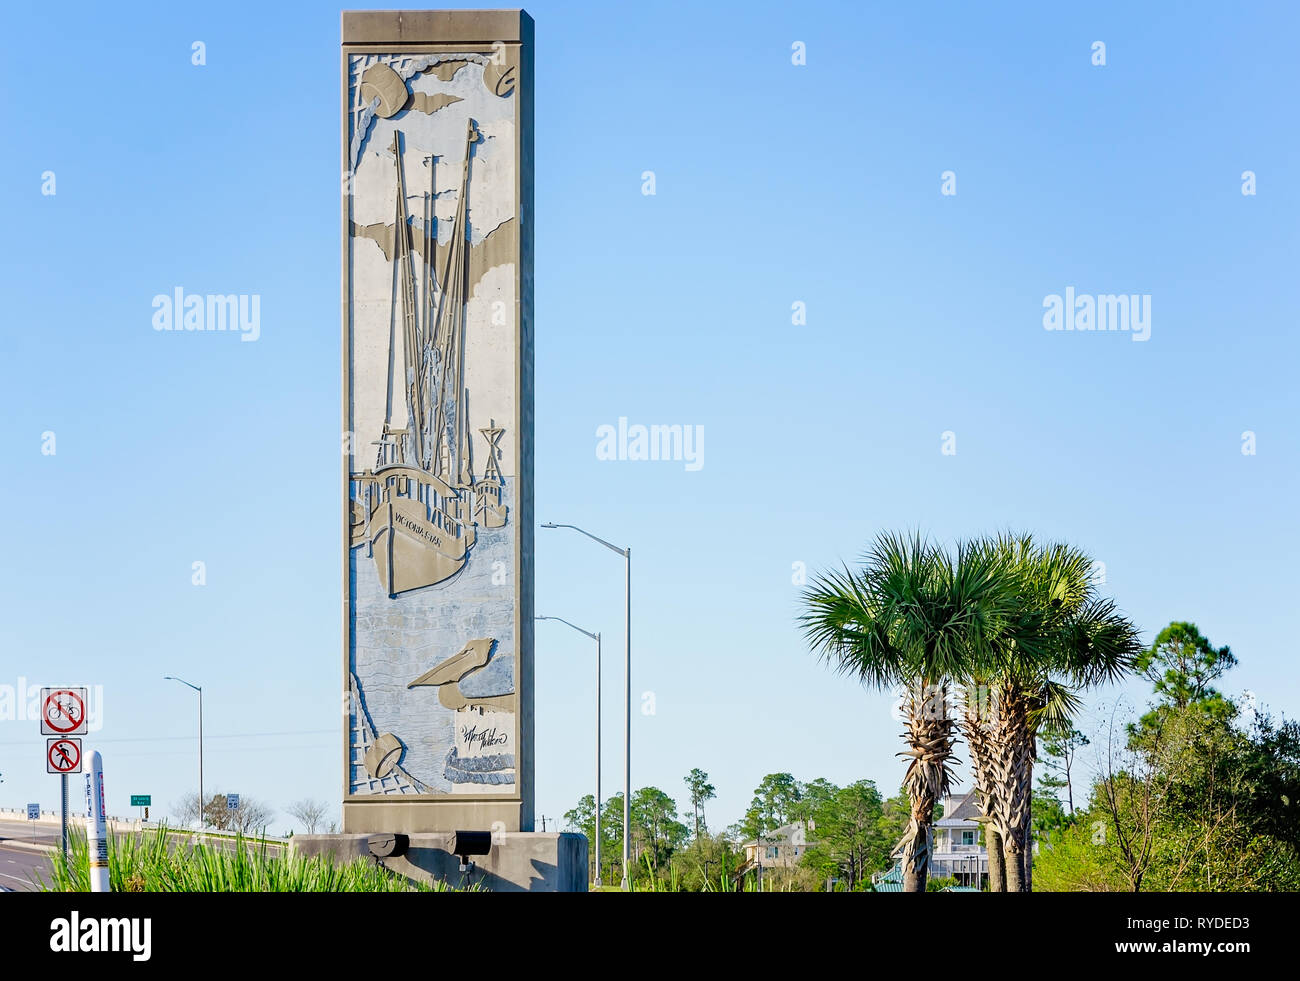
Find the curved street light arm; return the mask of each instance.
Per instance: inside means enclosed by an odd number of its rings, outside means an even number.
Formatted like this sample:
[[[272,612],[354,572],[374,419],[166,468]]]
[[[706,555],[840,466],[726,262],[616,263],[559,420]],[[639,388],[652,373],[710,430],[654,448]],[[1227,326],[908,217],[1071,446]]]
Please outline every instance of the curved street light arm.
[[[590,533],[575,525],[569,524],[543,523],[540,527],[547,528],[570,528],[603,545],[618,554],[626,557],[629,551],[628,549],[621,548],[595,535]]]
[[[534,619],[541,620],[554,620],[565,624],[583,634],[593,640],[599,640],[598,634],[586,630],[560,617],[546,616],[537,615]]]

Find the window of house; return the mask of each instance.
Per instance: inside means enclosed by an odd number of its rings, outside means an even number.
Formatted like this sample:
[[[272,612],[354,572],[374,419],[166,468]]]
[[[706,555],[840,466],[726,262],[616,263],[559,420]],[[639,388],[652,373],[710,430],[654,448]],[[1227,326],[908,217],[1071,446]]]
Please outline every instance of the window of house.
[[[965,830],[961,832],[961,844],[966,845],[976,845],[976,840],[977,832],[972,830]]]
[[[769,846],[766,850],[766,858],[775,859],[778,857],[778,846]]]

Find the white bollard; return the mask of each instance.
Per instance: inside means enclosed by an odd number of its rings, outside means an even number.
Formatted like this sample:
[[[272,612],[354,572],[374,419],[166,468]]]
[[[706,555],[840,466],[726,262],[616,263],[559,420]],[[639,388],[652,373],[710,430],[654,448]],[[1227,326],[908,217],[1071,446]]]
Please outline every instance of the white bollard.
[[[89,756],[90,769],[86,776],[86,822],[87,830],[90,892],[111,892],[108,858],[108,846],[102,764],[102,755],[97,751],[92,751]]]

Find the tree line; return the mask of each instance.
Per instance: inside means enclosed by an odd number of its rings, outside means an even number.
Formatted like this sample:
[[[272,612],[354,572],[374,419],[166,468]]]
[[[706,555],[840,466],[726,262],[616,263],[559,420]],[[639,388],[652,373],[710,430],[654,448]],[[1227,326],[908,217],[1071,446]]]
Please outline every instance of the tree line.
[[[859,569],[821,574],[804,593],[800,621],[816,655],[868,687],[901,691],[908,768],[903,781],[912,811],[901,845],[904,889],[926,890],[935,802],[950,792],[954,744],[963,739],[983,813],[991,891],[1028,891],[1033,888],[1035,834],[1051,888],[1204,888],[1235,889],[1282,888],[1296,876],[1295,800],[1300,787],[1300,736],[1296,724],[1253,710],[1247,715],[1211,684],[1237,662],[1227,647],[1215,648],[1190,622],[1172,622],[1145,648],[1136,627],[1099,588],[1098,564],[1077,547],[1007,533],[961,543],[950,552],[918,536],[881,534],[869,548]],[[1083,815],[1073,815],[1076,754],[1091,742],[1075,726],[1084,690],[1137,674],[1152,682],[1154,704],[1139,721],[1104,732],[1099,777],[1089,789]],[[1041,756],[1050,761],[1035,794],[1034,764]]]
[[[759,887],[760,869],[746,858],[745,844],[775,842],[774,831],[802,821],[808,846],[794,868],[768,866],[762,888],[818,891],[829,882],[837,889],[869,889],[872,873],[886,870],[891,863],[890,852],[906,828],[910,807],[902,791],[887,800],[869,779],[840,787],[821,777],[804,783],[787,772],[768,774],[761,780],[741,821],[717,832],[709,831],[705,805],[717,795],[707,773],[696,767],[684,779],[688,807],[678,820],[674,797],[655,787],[642,788],[633,794],[631,812],[630,876],[634,889],[742,891]],[[604,802],[601,813],[601,881],[607,886],[618,886],[622,877],[622,843],[623,797],[620,792]],[[590,877],[596,880],[594,796],[586,795],[564,817],[565,827],[588,837]]]
[[[1090,740],[1073,729],[1049,749],[1057,763],[1036,788],[1034,825],[1041,840],[1035,867],[1042,888],[1066,891],[1300,891],[1300,723],[1272,717],[1251,694],[1234,701],[1215,688],[1215,682],[1238,663],[1228,646],[1215,647],[1192,622],[1174,622],[1163,629],[1135,667],[1153,685],[1153,700],[1145,714],[1127,723],[1113,715]],[[1068,780],[1067,752],[1090,745],[1095,750],[1096,773],[1076,809]]]
[[[228,808],[228,795],[224,792],[215,792],[206,797],[203,806],[204,827],[216,830],[253,834],[265,834],[278,813],[266,802],[246,794],[240,794],[238,809]],[[327,829],[325,819],[330,809],[326,803],[313,798],[305,798],[289,804],[287,813],[298,820],[310,835]],[[170,808],[180,825],[199,824],[199,793],[188,793]],[[330,833],[336,832],[336,824],[332,822],[327,825]],[[288,831],[285,836],[292,836],[292,831]]]
[[[799,864],[859,887],[885,853],[890,821],[903,821],[896,844],[904,891],[927,891],[937,814],[956,783],[956,745],[963,743],[981,813],[990,891],[1031,891],[1037,864],[1048,888],[1294,888],[1297,871],[1295,801],[1300,798],[1300,728],[1224,697],[1213,683],[1237,662],[1228,647],[1214,647],[1191,622],[1172,622],[1146,647],[1135,624],[1102,592],[1098,566],[1082,549],[1013,532],[979,538],[945,549],[918,535],[885,534],[870,544],[858,568],[822,573],[804,591],[799,622],[816,656],[866,687],[898,693],[903,736],[905,819],[865,780],[842,789],[777,773],[765,778],[741,821],[717,844],[722,853],[794,819],[817,825]],[[688,844],[704,848],[705,827],[690,835],[664,792],[646,787],[633,799],[634,850],[656,882]],[[1084,692],[1137,674],[1151,681],[1153,702],[1141,719],[1088,736],[1077,729]],[[1090,750],[1099,759],[1096,777],[1075,796],[1080,755]],[[621,800],[606,816],[607,832],[621,834]]]
[[[1192,622],[1173,622],[1134,658],[1133,670],[1151,683],[1151,700],[1141,717],[1126,721],[1116,715],[1104,720],[1088,735],[1071,722],[1043,724],[1035,734],[1034,758],[1041,768],[1031,797],[1026,849],[1034,888],[1051,891],[1300,891],[1300,837],[1295,832],[1300,795],[1300,723],[1272,717],[1249,695],[1230,700],[1215,685],[1238,661],[1227,646],[1214,646]],[[908,785],[887,799],[869,779],[838,786],[822,777],[803,782],[787,771],[765,775],[740,820],[718,833],[709,832],[705,805],[716,795],[707,773],[695,768],[684,780],[689,808],[677,819],[673,797],[653,786],[634,793],[632,813],[632,880],[637,889],[755,888],[757,871],[743,851],[745,842],[776,842],[778,829],[800,828],[805,846],[794,867],[767,867],[764,888],[808,890],[871,890],[873,874],[889,870],[914,823],[914,803]],[[614,795],[602,810],[602,880],[615,887],[621,879],[622,795]],[[565,816],[569,828],[594,839],[594,806],[590,794]],[[986,811],[981,843],[988,846],[994,824]],[[937,800],[928,822],[938,820],[942,808]],[[946,883],[928,879],[928,891]]]

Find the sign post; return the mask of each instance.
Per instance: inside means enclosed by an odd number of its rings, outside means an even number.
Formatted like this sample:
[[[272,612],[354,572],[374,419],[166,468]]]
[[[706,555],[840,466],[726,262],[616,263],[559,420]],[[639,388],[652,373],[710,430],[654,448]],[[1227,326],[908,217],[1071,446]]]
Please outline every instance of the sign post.
[[[62,858],[65,870],[68,871],[68,775],[64,773],[60,775],[61,793],[60,815],[61,819],[61,834],[60,832]]]
[[[27,806],[27,817],[30,822],[36,822],[39,818],[39,803],[29,803]],[[32,824],[33,842],[35,844],[36,834],[35,823]]]
[[[63,860],[66,868],[68,853],[68,774],[82,773],[82,740],[77,737],[55,737],[47,740],[46,756],[47,772],[60,774],[60,838]]]
[[[68,860],[68,774],[82,772],[82,741],[79,737],[88,732],[87,703],[88,691],[86,687],[71,686],[62,688],[43,688],[41,692],[41,734],[55,738],[47,739],[46,756],[47,772],[60,774],[60,828],[61,851],[65,868]]]
[[[142,820],[147,822],[148,814],[148,809],[151,804],[151,795],[138,795],[132,794],[130,802],[132,807],[140,807],[143,809]]]
[[[56,737],[45,741],[45,772],[59,774],[59,839],[65,867],[68,863],[68,773],[82,773],[82,746],[80,737],[87,733],[86,700],[88,691],[87,687],[70,686],[63,689],[40,689],[40,734]]]

